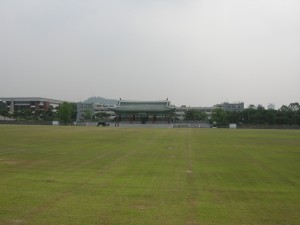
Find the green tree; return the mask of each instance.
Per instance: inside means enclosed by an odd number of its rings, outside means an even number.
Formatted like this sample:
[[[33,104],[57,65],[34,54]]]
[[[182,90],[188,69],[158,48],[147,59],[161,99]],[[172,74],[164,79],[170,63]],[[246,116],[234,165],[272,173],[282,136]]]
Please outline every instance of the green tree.
[[[193,110],[189,110],[185,112],[185,120],[192,121],[200,121],[207,120],[207,115],[205,113],[198,110],[191,109]]]
[[[85,110],[85,111],[83,115],[86,121],[87,120],[92,120],[93,115],[91,110],[89,109]]]
[[[280,120],[279,121],[280,124],[288,125],[293,123],[292,122],[293,113],[292,109],[285,105],[282,105],[278,112]]]
[[[51,105],[50,105],[47,111],[43,112],[42,111],[41,117],[43,120],[48,121],[52,121],[57,120],[57,112],[56,112],[57,110]]]
[[[288,107],[291,111],[295,112],[300,111],[300,106],[298,102],[294,102],[296,103],[290,103]]]
[[[59,107],[58,117],[60,122],[66,125],[72,122],[73,118],[74,109],[73,104],[74,103],[63,102]]]
[[[267,119],[267,111],[262,105],[258,105],[257,109],[256,110],[257,116],[256,120],[256,124],[266,124],[267,122],[266,123]]]
[[[227,114],[228,118],[228,122],[231,123],[242,124],[244,120],[244,114],[242,112],[236,111],[228,111]]]
[[[32,120],[33,118],[33,114],[32,110],[24,108],[24,109],[15,110],[13,114],[13,116],[15,119],[22,120]]]
[[[257,124],[257,111],[255,106],[255,108],[251,107],[250,109],[250,107],[246,110],[247,112],[247,124],[251,124],[254,125],[252,124]]]
[[[72,121],[76,121],[77,113],[77,103],[73,102],[69,104],[71,104],[72,112],[72,113],[71,117]]]
[[[94,116],[94,117],[96,120],[100,120],[107,119],[107,116],[108,118],[109,114],[105,112],[98,112],[100,113],[96,113]]]
[[[5,102],[0,101],[0,115],[4,116],[8,116],[9,115],[9,111],[7,106]]]
[[[241,112],[227,112],[228,120],[229,123],[236,123],[254,125],[300,125],[300,107],[299,103],[295,102],[288,105],[282,105],[278,110],[272,109],[267,110],[261,105],[256,106],[252,104]],[[213,115],[212,121],[219,124],[222,123],[222,116],[218,113],[214,112]]]
[[[266,113],[266,122],[267,124],[272,125],[276,124],[276,118],[277,110],[272,109],[268,109]]]
[[[218,127],[223,125],[227,125],[228,123],[228,113],[221,108],[217,108],[213,110],[212,113],[211,117],[212,123],[215,123]]]

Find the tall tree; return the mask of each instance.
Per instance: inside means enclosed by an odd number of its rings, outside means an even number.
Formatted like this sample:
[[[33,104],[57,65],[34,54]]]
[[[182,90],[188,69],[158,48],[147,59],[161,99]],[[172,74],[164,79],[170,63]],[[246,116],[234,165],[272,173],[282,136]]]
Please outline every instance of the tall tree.
[[[233,111],[229,112],[227,112],[228,118],[228,122],[230,123],[234,123],[238,124],[241,123],[242,119],[242,115],[243,116],[241,112]]]
[[[211,119],[214,124],[215,122],[218,127],[221,125],[227,125],[228,123],[228,117],[227,112],[220,108],[217,108],[213,110],[212,114]]]
[[[198,110],[192,109],[185,112],[185,120],[192,121],[202,121],[207,119],[207,115],[203,112],[202,112]]]
[[[72,103],[64,102],[59,106],[59,111],[58,113],[59,117],[59,121],[65,125],[66,125],[72,122],[72,117],[74,109]]]
[[[86,121],[87,120],[92,120],[93,114],[91,110],[89,109],[85,110],[85,111],[83,115]]]
[[[272,109],[268,109],[266,113],[266,122],[267,124],[272,125],[276,124],[276,118],[277,110]]]
[[[288,107],[291,111],[296,112],[300,110],[300,106],[298,102],[294,102],[296,103],[290,103]]]
[[[51,105],[50,105],[47,111],[43,112],[42,115],[42,119],[46,121],[52,121],[57,120],[57,113],[55,108]]]
[[[9,111],[7,106],[5,102],[0,101],[0,115],[4,116],[8,116],[9,115]]]

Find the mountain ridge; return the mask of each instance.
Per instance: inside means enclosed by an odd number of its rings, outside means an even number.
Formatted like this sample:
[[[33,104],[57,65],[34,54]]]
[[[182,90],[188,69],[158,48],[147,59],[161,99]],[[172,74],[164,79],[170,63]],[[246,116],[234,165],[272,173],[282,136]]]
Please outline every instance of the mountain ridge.
[[[96,103],[106,105],[117,105],[118,101],[119,100],[113,99],[107,99],[102,97],[96,96],[92,96],[94,97],[90,97],[86,100],[82,102],[87,103]]]

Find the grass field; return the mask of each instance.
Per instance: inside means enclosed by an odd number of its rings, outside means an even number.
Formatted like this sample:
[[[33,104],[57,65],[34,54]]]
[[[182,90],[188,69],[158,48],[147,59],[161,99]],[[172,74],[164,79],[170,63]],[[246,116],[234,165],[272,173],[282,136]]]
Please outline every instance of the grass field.
[[[8,126],[2,125],[0,130],[0,225],[19,225],[65,225],[128,224],[137,225],[146,224],[181,225],[186,224],[223,225],[300,225],[300,130],[240,130],[218,129],[135,129],[80,127]]]

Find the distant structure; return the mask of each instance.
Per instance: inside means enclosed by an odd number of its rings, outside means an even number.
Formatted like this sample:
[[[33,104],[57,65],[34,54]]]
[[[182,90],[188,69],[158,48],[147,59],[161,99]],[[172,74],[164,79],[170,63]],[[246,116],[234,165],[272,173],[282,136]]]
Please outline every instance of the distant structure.
[[[134,101],[124,100],[120,99],[117,105],[113,107],[109,107],[110,110],[114,112],[117,116],[117,122],[126,121],[132,123],[139,123],[143,124],[160,122],[159,123],[165,122],[170,123],[174,112],[176,108],[172,105],[168,99],[159,101]]]
[[[275,104],[272,103],[268,104],[268,105],[267,109],[270,110],[275,110]]]
[[[94,118],[100,113],[106,114],[106,118],[113,119],[119,122],[130,123],[143,123],[141,124],[150,123],[169,123],[176,120],[184,120],[187,112],[191,110],[202,112],[206,114],[208,119],[210,119],[212,114],[213,110],[217,108],[221,108],[226,111],[234,111],[239,112],[244,110],[244,102],[232,103],[226,102],[209,107],[192,107],[183,105],[179,107],[175,107],[168,99],[164,100],[156,101],[134,101],[118,99],[120,100],[114,105],[102,104],[94,102],[90,102],[86,101],[77,103],[77,115],[76,122],[86,121],[88,114]],[[96,97],[98,98],[90,98],[90,101],[97,100],[104,101],[104,98]]]
[[[9,111],[11,114],[18,110],[30,109],[33,110],[40,110],[47,111],[51,105],[55,107],[64,102],[60,100],[48,99],[49,98],[34,97],[3,97],[5,98],[0,97],[0,101],[2,101],[6,103],[9,108]]]
[[[184,120],[185,118],[186,112],[192,110],[202,112],[206,114],[208,119],[210,119],[212,113],[215,108],[216,107],[192,107],[183,105],[179,107],[176,107],[175,114],[175,115],[178,120]]]
[[[225,103],[218,104],[213,107],[217,108],[221,108],[225,111],[236,112],[240,112],[244,110],[244,102],[239,102],[235,103],[223,102]]]
[[[92,117],[94,117],[96,114],[101,113],[106,114],[109,118],[113,118],[116,116],[114,112],[109,109],[109,107],[113,107],[113,105],[107,105],[96,103],[90,103],[78,102],[77,105],[77,111],[76,122],[79,122],[84,121],[86,116],[87,112],[90,112]]]

